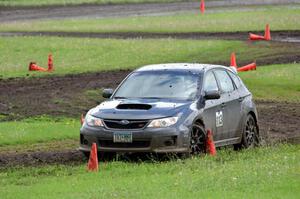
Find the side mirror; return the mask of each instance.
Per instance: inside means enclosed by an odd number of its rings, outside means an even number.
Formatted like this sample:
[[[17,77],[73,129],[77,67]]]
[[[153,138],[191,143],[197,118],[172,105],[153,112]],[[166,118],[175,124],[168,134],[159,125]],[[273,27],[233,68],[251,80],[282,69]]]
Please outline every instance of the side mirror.
[[[110,98],[112,95],[114,91],[113,89],[104,89],[102,95],[104,98]]]
[[[219,99],[220,98],[220,94],[219,91],[215,90],[211,91],[205,91],[205,96],[203,97],[207,100]]]

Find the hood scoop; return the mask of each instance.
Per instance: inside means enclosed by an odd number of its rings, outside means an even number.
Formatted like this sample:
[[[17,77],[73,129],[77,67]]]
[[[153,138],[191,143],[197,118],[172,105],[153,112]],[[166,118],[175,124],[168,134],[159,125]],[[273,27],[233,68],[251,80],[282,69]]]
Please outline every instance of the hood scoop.
[[[126,109],[141,110],[148,110],[152,108],[152,106],[148,104],[120,104],[115,108],[120,109]]]

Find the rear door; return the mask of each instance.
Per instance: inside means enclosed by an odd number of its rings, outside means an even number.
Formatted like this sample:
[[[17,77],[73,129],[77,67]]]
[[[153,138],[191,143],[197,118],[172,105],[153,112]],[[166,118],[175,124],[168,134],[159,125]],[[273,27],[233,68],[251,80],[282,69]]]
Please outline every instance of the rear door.
[[[214,72],[215,74],[221,90],[221,105],[223,116],[223,129],[222,138],[223,140],[235,137],[236,133],[237,129],[238,131],[239,122],[241,118],[241,112],[239,98],[240,97],[238,92],[236,88],[233,83],[233,82],[228,73],[225,69],[216,69]]]
[[[248,94],[248,92],[244,90],[240,79],[236,74],[235,74],[229,71],[227,71],[229,75],[233,81],[235,88],[233,95],[234,95],[236,99],[238,96],[238,99],[235,108],[239,110],[240,114],[241,115],[236,115],[236,120],[233,124],[232,122],[232,127],[235,128],[235,133],[231,135],[232,138],[237,137],[239,137],[241,134],[243,126],[243,112],[242,107],[243,101]]]
[[[222,137],[223,128],[222,121],[221,105],[221,100],[219,99],[216,99],[212,100],[206,100],[203,115],[203,117],[206,129],[211,129],[213,133],[213,137],[215,141],[220,140]],[[206,72],[205,76],[204,77],[204,83],[203,88],[204,92],[208,91],[212,91],[216,90],[219,91],[219,88],[214,74],[211,69],[210,71]]]

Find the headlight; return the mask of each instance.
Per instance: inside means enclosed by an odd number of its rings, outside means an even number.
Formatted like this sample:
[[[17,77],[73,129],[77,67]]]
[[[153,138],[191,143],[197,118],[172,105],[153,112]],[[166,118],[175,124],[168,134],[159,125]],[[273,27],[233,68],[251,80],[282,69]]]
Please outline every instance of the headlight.
[[[103,127],[104,125],[103,126],[103,121],[101,119],[94,117],[91,115],[87,114],[85,119],[85,123],[86,121],[87,125],[97,127]]]
[[[158,119],[151,121],[151,122],[148,126],[148,127],[155,128],[159,128],[168,127],[175,124],[177,122],[178,118],[179,117],[171,117],[167,118]]]

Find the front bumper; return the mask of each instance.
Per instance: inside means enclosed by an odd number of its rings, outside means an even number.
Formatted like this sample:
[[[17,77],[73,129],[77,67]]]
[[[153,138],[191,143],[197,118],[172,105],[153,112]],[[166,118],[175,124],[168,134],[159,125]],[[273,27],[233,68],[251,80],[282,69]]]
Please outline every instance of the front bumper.
[[[97,143],[98,151],[109,152],[147,152],[164,153],[175,152],[173,153],[188,152],[189,150],[189,133],[190,131],[188,127],[182,125],[180,126],[164,128],[147,128],[139,130],[114,130],[98,127],[91,127],[85,124],[80,131],[80,145],[79,150],[86,152],[90,151],[92,143]],[[113,134],[116,132],[125,132],[132,132],[132,143],[113,143]]]

